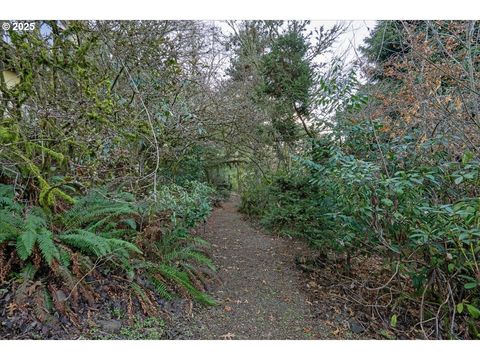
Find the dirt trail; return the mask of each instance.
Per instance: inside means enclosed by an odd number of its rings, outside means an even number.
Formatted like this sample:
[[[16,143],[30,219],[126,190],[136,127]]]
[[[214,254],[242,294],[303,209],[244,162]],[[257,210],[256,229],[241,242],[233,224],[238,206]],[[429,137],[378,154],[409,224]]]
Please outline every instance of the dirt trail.
[[[194,310],[192,314],[176,326],[182,338],[199,339],[308,339],[330,338],[331,331],[328,326],[312,316],[306,295],[302,293],[302,273],[295,266],[295,256],[306,251],[304,244],[265,234],[248,223],[237,210],[239,198],[233,194],[231,200],[223,204],[223,208],[216,209],[208,221],[203,237],[211,242],[213,259],[219,269],[220,283],[212,289],[212,294],[221,304],[216,307],[202,307]]]

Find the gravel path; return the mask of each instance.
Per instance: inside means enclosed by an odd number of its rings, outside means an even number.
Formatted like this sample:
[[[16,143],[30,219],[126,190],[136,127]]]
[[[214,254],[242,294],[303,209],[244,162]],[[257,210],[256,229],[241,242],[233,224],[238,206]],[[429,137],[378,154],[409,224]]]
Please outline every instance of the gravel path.
[[[295,255],[307,251],[304,244],[289,240],[267,235],[243,219],[237,209],[239,197],[233,194],[231,200],[223,204],[223,208],[216,209],[207,223],[204,237],[211,242],[213,259],[219,269],[219,284],[212,289],[212,294],[221,304],[216,307],[199,307],[193,310],[190,316],[179,321],[175,327],[182,338],[199,339],[320,339],[329,338],[331,331],[326,324],[313,319],[306,295],[302,293],[302,273],[295,268]]]

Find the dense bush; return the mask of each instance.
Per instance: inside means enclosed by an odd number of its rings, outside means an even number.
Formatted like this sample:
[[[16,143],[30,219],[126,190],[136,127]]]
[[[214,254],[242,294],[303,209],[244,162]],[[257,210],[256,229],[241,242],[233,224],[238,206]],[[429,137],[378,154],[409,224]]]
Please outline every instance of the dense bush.
[[[352,155],[347,155],[339,146],[319,146],[309,157],[298,157],[296,165],[289,172],[272,176],[271,183],[257,185],[245,192],[242,208],[247,214],[260,216],[261,222],[267,227],[282,234],[307,240],[310,244],[324,252],[333,251],[342,253],[351,258],[358,254],[379,255],[391,261],[391,268],[399,268],[398,276],[408,276],[419,300],[424,297],[430,301],[427,314],[434,317],[436,310],[441,311],[442,303],[451,300],[456,306],[457,317],[452,317],[452,309],[447,306],[441,316],[447,333],[452,327],[456,332],[458,323],[466,316],[472,336],[478,335],[478,320],[480,316],[479,242],[480,206],[477,191],[479,184],[479,164],[467,152],[462,161],[450,161],[437,151],[437,158],[429,157],[430,164],[409,163],[398,159],[399,153],[398,148],[385,146],[383,150],[390,155],[387,172],[375,162],[362,160]],[[422,149],[425,155],[439,142],[433,141]]]
[[[242,195],[240,210],[247,215],[259,217],[262,225],[281,234],[306,240],[313,246],[320,247],[322,238],[328,235],[321,220],[325,207],[324,200],[319,194],[318,187],[310,182],[306,171],[297,165],[290,172],[272,174],[271,181],[258,183],[250,188],[246,188]]]
[[[0,42],[0,302],[2,319],[14,319],[14,326],[23,327],[19,320],[34,316],[43,323],[55,316],[66,316],[74,324],[83,319],[82,305],[110,301],[118,295],[131,314],[140,309],[154,314],[156,305],[167,299],[192,297],[204,303],[213,304],[213,300],[203,292],[203,281],[212,275],[213,266],[205,251],[207,244],[193,234],[193,228],[206,219],[210,212],[214,191],[206,183],[206,167],[223,160],[210,140],[197,141],[212,122],[204,109],[208,108],[208,80],[215,72],[212,67],[207,78],[200,54],[185,55],[182,50],[197,42],[201,48],[213,46],[203,42],[206,31],[215,37],[219,30],[199,22],[125,22],[37,21],[35,31],[6,31]],[[6,73],[19,80],[13,84],[7,83]],[[196,57],[195,66],[190,60]]]
[[[310,128],[303,123],[307,136],[291,145],[287,154],[277,151],[279,161],[270,163],[263,171],[266,175],[264,180],[252,179],[245,183],[241,210],[249,214],[259,216],[263,224],[274,231],[304,239],[322,251],[343,254],[347,262],[359,254],[382,259],[393,274],[387,283],[379,285],[378,289],[386,291],[394,286],[395,300],[387,306],[394,308],[403,301],[406,309],[417,308],[415,320],[411,320],[411,326],[426,338],[477,338],[479,334],[480,304],[479,184],[478,127],[477,80],[479,67],[470,50],[479,46],[471,35],[478,32],[478,25],[473,22],[437,21],[379,21],[361,50],[365,61],[360,70],[365,77],[365,84],[360,84],[356,79],[356,67],[345,68],[338,61],[310,87],[309,102],[317,105],[316,114],[310,117]]]

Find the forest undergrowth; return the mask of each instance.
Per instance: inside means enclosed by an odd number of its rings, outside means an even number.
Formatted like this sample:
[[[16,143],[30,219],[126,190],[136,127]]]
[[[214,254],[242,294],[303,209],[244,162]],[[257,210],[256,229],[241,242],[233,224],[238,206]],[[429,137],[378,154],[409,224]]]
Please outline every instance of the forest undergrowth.
[[[479,111],[480,29],[477,21],[378,21],[351,61],[333,49],[349,27],[344,23],[314,29],[309,21],[227,21],[228,35],[215,23],[200,21],[38,21],[33,31],[2,30],[0,53],[0,335],[4,338],[54,338],[69,334],[84,334],[93,327],[116,328],[119,317],[128,319],[127,337],[140,338],[142,324],[153,329],[149,336],[164,336],[162,315],[180,302],[214,307],[216,303],[204,288],[218,270],[209,255],[208,244],[196,231],[232,189],[241,195],[240,210],[280,236],[307,242],[312,254],[295,260],[311,283],[313,300],[350,307],[362,329],[375,338],[474,339],[480,337],[480,292]]]

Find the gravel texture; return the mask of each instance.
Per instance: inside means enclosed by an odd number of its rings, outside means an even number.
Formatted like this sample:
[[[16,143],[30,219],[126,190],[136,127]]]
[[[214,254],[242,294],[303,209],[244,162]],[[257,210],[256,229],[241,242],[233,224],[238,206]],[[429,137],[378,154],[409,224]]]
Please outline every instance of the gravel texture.
[[[240,197],[232,195],[231,199],[220,208],[216,209],[206,224],[203,237],[211,242],[213,260],[218,267],[219,282],[213,288],[211,292],[220,304],[215,307],[195,307],[191,313],[175,320],[173,326],[180,338],[195,339],[323,339],[331,337],[331,328],[325,323],[313,318],[311,310],[312,306],[303,290],[304,286],[305,276],[295,265],[295,257],[308,252],[305,245],[299,242],[266,234],[244,219],[237,209]]]

